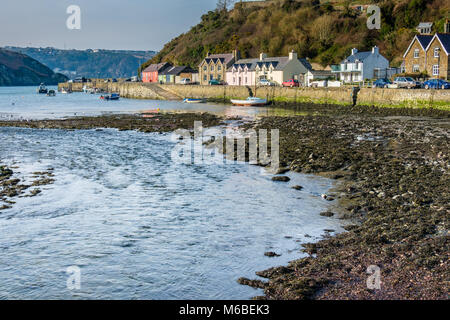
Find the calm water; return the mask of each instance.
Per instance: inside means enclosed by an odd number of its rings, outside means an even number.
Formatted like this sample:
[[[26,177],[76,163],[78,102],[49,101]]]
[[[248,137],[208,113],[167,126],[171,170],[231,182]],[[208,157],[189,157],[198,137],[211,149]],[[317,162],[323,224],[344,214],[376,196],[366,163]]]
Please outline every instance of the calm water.
[[[36,88],[32,87],[0,87],[0,119],[11,118],[37,119],[54,118],[61,118],[74,116],[91,115],[98,115],[110,113],[131,113],[146,110],[154,110],[158,108],[162,111],[178,111],[209,112],[221,115],[252,117],[259,115],[264,115],[293,113],[296,111],[283,109],[277,109],[266,107],[238,107],[222,105],[202,104],[184,104],[178,101],[163,101],[122,99],[118,101],[105,101],[99,99],[100,95],[92,95],[83,93],[63,94],[57,93],[56,97],[51,97],[36,94]],[[56,90],[56,87],[48,87]]]
[[[301,242],[316,240],[328,229],[341,230],[338,220],[318,216],[330,204],[319,197],[332,187],[332,180],[291,173],[289,183],[275,183],[257,167],[244,164],[220,165],[185,165],[171,162],[170,154],[175,144],[169,134],[147,134],[136,132],[120,132],[114,129],[75,131],[0,128],[0,157],[3,163],[18,166],[18,176],[29,182],[33,172],[54,168],[56,184],[42,187],[41,195],[30,198],[18,198],[12,209],[0,211],[0,299],[30,298],[73,299],[246,299],[263,292],[235,283],[240,276],[255,278],[255,271],[283,264],[302,255],[299,251]],[[59,117],[76,112],[97,114],[102,111],[130,111],[164,106],[174,109],[186,106],[172,102],[137,101],[123,100],[114,105],[97,101],[90,95],[74,94],[67,98],[59,96],[55,99],[34,95],[34,99],[24,94],[26,90],[34,92],[34,88],[0,88],[0,112],[27,117]],[[81,267],[81,289],[73,291],[66,289],[66,269],[69,265]],[[276,258],[264,257],[265,251],[274,251],[283,255]],[[301,192],[291,189],[296,183],[305,187]],[[222,112],[232,112],[225,107],[205,106],[201,108],[222,108]],[[17,101],[14,107],[9,106],[11,100]]]

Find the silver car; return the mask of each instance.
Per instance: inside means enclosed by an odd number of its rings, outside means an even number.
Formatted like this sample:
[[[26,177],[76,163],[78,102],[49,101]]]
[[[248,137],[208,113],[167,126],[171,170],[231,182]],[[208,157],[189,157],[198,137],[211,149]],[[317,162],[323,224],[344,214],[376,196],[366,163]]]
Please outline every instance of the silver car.
[[[408,89],[420,87],[420,83],[419,85],[415,80],[410,77],[396,77],[393,83],[399,88],[408,88]]]

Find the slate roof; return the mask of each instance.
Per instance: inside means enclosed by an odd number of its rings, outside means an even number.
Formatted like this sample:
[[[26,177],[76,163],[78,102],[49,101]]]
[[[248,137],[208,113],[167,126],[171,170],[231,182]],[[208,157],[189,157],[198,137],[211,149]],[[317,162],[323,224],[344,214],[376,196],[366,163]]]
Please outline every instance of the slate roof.
[[[418,26],[416,27],[419,28],[431,28],[433,24],[432,22],[420,22]]]
[[[341,62],[343,63],[346,61],[352,63],[358,60],[362,62],[373,53],[371,51],[367,51],[365,52],[358,52],[355,54],[349,56],[343,61]]]
[[[289,57],[270,57],[262,60],[258,58],[247,59],[243,59],[239,60],[232,65],[227,71],[231,71],[233,67],[239,68],[237,67],[242,66],[242,67],[246,66],[250,69],[248,70],[254,71],[258,65],[261,69],[264,65],[269,68],[271,64],[274,68],[274,70],[283,70],[286,65],[287,65],[289,61]]]
[[[228,53],[226,54],[212,54],[205,58],[204,61],[205,61],[209,64],[211,60],[216,64],[218,60],[220,60],[222,64],[227,65],[233,60],[234,56],[232,53]],[[200,66],[203,64],[203,60],[202,63],[198,66]]]
[[[159,75],[174,75],[176,76],[183,72],[184,70],[188,68],[189,67],[183,66],[172,66],[168,68],[167,68],[159,73]]]
[[[448,56],[450,53],[450,33],[437,33],[435,36],[439,39],[447,54]]]
[[[300,58],[299,60],[304,66],[307,70],[313,70],[312,66],[311,65],[308,60],[304,58]]]
[[[417,35],[416,37],[417,39],[420,43],[422,47],[423,48],[425,49],[431,41],[433,37],[433,35]]]
[[[154,72],[158,71],[159,72],[172,65],[166,62],[162,62],[164,63],[152,64],[142,71],[145,72]]]

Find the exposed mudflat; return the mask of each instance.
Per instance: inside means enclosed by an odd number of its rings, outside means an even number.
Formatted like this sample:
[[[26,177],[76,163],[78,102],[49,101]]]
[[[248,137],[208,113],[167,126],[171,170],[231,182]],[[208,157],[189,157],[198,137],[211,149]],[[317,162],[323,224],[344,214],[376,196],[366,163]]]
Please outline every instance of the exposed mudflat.
[[[449,247],[450,179],[449,174],[450,126],[449,113],[427,109],[386,109],[366,107],[328,109],[323,106],[304,105],[297,108],[308,110],[316,109],[320,116],[267,117],[247,126],[280,130],[280,162],[285,166],[296,172],[320,174],[341,181],[335,192],[337,217],[351,219],[355,223],[346,227],[346,232],[315,243],[305,245],[304,251],[310,253],[309,257],[291,262],[288,266],[257,272],[260,277],[268,278],[267,282],[240,279],[241,283],[265,288],[265,296],[261,299],[448,299]],[[368,290],[366,283],[368,278],[367,269],[371,264],[381,268],[381,290]]]

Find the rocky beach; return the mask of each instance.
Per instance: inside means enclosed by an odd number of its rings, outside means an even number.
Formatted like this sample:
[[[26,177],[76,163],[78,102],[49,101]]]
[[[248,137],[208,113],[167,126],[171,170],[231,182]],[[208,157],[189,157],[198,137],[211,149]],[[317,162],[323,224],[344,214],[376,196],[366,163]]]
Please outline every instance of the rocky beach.
[[[442,110],[382,108],[359,106],[353,108],[335,105],[296,104],[287,107],[306,114],[302,116],[271,116],[243,122],[242,129],[280,129],[280,154],[281,172],[291,171],[324,176],[336,180],[337,186],[332,193],[322,195],[323,200],[333,202],[333,209],[320,214],[331,219],[345,219],[351,222],[345,228],[346,232],[336,235],[328,235],[321,241],[303,245],[308,257],[293,261],[288,265],[255,273],[266,280],[240,278],[239,283],[264,289],[264,295],[256,298],[261,299],[448,299],[449,251],[448,217],[450,212],[449,146],[450,112]],[[166,114],[112,115],[97,117],[80,117],[61,120],[1,121],[0,126],[67,130],[113,128],[146,132],[169,132],[179,128],[192,129],[194,121],[202,121],[204,127],[219,126],[224,119],[207,113],[168,113]],[[16,180],[11,169],[2,165],[0,169],[1,195],[5,209],[11,206],[13,198],[29,187]],[[368,266],[378,266],[381,271],[381,290],[368,289],[366,283]],[[47,172],[35,173],[43,184],[52,182],[50,167]],[[277,174],[277,184],[290,181]],[[294,186],[297,191],[303,186]]]
[[[261,299],[448,299],[449,217],[450,182],[449,175],[449,113],[428,109],[388,109],[360,106],[356,108],[319,105],[298,105],[298,109],[317,112],[317,116],[266,117],[250,126],[257,128],[278,128],[280,132],[280,162],[294,172],[313,173],[336,179],[339,183],[334,193],[336,205],[334,212],[326,212],[322,215],[353,221],[346,228],[347,232],[313,243],[303,245],[309,257],[291,262],[288,266],[279,267],[256,273],[269,281],[239,279],[240,283],[247,284],[264,289],[265,295]],[[381,290],[371,290],[366,287],[368,266],[378,266],[381,271]]]

